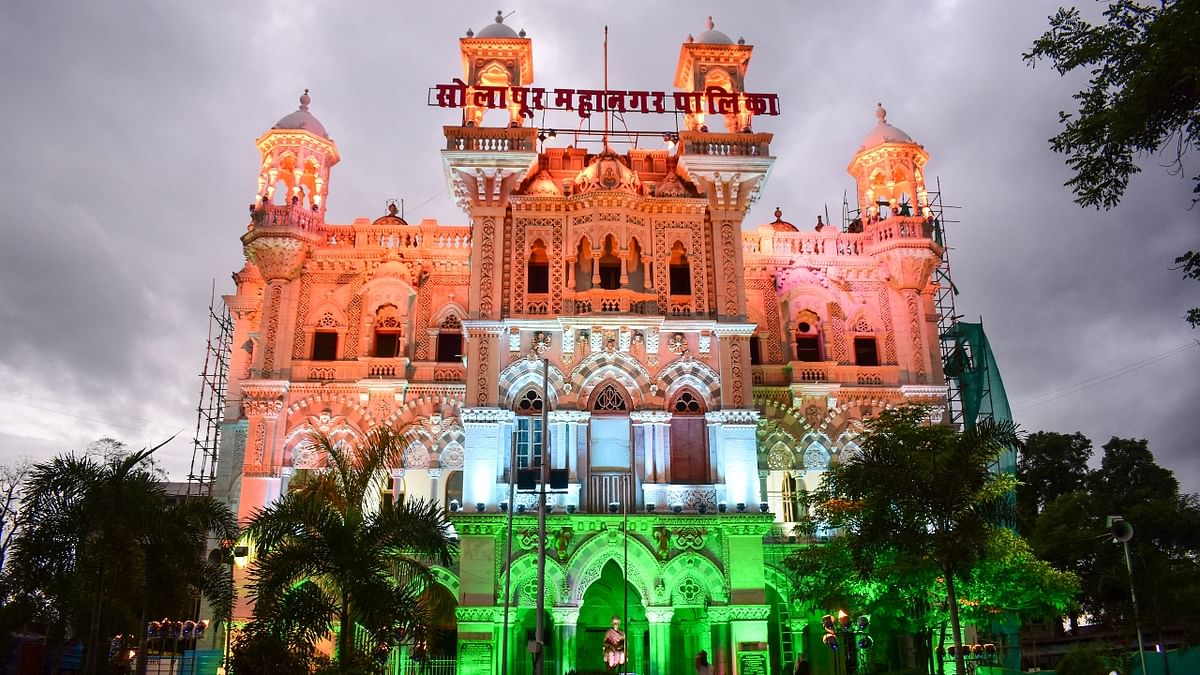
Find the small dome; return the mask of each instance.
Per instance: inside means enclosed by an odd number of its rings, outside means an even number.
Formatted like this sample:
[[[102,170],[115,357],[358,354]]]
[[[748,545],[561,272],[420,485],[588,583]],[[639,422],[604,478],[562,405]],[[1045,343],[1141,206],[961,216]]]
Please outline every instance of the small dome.
[[[707,44],[734,44],[734,41],[726,34],[720,31],[715,30],[713,19],[710,15],[707,20],[705,31],[695,38],[695,42]]]
[[[778,206],[774,212],[775,220],[770,224],[776,232],[799,232],[798,228],[794,225],[788,222],[782,220],[782,211]]]
[[[867,135],[862,144],[862,149],[869,149],[885,143],[916,143],[913,139],[905,132],[887,123],[885,110],[880,102],[877,106],[876,115],[878,122],[877,126]]]
[[[324,126],[307,110],[310,102],[309,92],[307,88],[300,98],[300,105],[299,109],[281,118],[272,128],[277,129],[296,129],[305,130],[323,138],[329,138]]]
[[[504,24],[504,17],[502,11],[498,10],[494,23],[483,28],[477,33],[475,37],[480,38],[515,38],[522,37],[510,27]]]

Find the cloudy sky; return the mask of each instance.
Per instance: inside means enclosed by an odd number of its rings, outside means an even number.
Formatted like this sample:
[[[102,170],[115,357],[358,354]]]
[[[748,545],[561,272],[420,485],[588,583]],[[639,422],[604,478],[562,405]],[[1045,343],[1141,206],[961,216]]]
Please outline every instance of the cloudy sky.
[[[456,114],[425,106],[427,87],[460,75],[457,38],[492,21],[496,4],[315,1],[212,2],[8,0],[0,6],[0,118],[5,134],[0,186],[0,463],[24,454],[40,459],[110,435],[138,448],[179,434],[163,453],[164,465],[181,480],[190,462],[211,289],[230,293],[260,160],[253,141],[312,89],[312,108],[337,142],[343,159],[331,176],[330,221],[382,215],[387,198],[405,198],[408,218],[465,223],[447,195],[440,165],[441,125],[456,122]],[[644,3],[579,1],[507,5],[508,23],[532,37],[539,86],[595,88],[602,83],[602,26],[610,27],[610,70],[613,89],[670,89],[680,43],[712,14],[719,29],[756,46],[747,81],[751,90],[780,93],[783,114],[755,125],[774,134],[775,170],[746,224],[768,222],[776,205],[797,225],[840,210],[844,191],[854,189],[844,167],[873,123],[875,102],[884,102],[891,122],[924,144],[958,222],[949,233],[960,314],[984,319],[1019,423],[1027,430],[1083,431],[1099,446],[1113,435],[1143,438],[1191,492],[1200,490],[1200,346],[1181,316],[1200,300],[1200,287],[1169,270],[1173,257],[1200,244],[1200,209],[1188,211],[1191,186],[1148,157],[1120,207],[1110,212],[1081,211],[1062,185],[1069,173],[1046,145],[1080,80],[1025,66],[1019,56],[1042,31],[1057,2],[753,2],[674,2]],[[662,129],[674,122],[663,117],[630,120],[635,128]],[[574,125],[574,113],[556,113],[547,126]]]

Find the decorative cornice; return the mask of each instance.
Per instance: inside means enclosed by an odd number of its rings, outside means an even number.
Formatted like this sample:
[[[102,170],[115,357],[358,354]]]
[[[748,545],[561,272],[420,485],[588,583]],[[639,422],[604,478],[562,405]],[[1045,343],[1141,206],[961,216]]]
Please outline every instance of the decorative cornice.
[[[515,413],[511,410],[496,408],[483,408],[476,407],[472,408],[462,408],[460,415],[460,419],[464,425],[471,424],[493,424],[503,422],[510,422],[515,418]]]
[[[548,418],[551,423],[560,422],[568,422],[583,423],[588,421],[591,417],[591,413],[587,411],[573,410],[553,410],[548,412]]]
[[[671,412],[660,410],[641,410],[631,412],[629,416],[632,423],[654,423],[665,424],[670,422],[673,415]]]
[[[705,413],[706,420],[710,423],[724,424],[728,425],[735,424],[743,424],[756,425],[760,415],[759,411],[754,409],[722,409]]]

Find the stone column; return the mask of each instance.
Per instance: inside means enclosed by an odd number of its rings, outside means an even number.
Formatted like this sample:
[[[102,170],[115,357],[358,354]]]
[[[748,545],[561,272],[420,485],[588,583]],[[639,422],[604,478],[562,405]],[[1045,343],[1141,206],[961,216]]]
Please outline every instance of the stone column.
[[[739,605],[729,607],[730,625],[730,639],[732,648],[733,674],[740,675],[739,660],[742,654],[760,653],[765,656],[769,655],[768,640],[768,620],[770,609],[768,605]]]
[[[714,606],[708,608],[708,617],[712,630],[712,648],[710,652],[710,661],[712,665],[714,675],[733,675],[732,656],[732,650],[729,638],[729,606]]]
[[[401,487],[404,481],[405,469],[402,468],[392,469],[392,482],[393,504],[399,504],[401,499]],[[435,499],[444,504],[444,500],[431,489],[430,494],[427,498]]]
[[[646,612],[650,630],[650,675],[667,675],[671,674],[670,659],[671,621],[674,611],[673,607],[647,607]]]
[[[579,607],[556,607],[551,610],[556,632],[556,645],[558,665],[558,672],[566,673],[576,669],[576,634],[580,611]]]
[[[249,432],[244,457],[242,483],[237,514],[239,522],[245,523],[254,511],[271,503],[280,495],[280,478],[275,475],[275,465],[282,460],[282,449],[278,447],[282,439],[278,439],[278,421],[284,405],[283,399],[286,389],[278,383],[266,384],[245,384],[243,404],[248,421]]]
[[[741,410],[728,409],[708,412],[705,416],[710,430],[710,438],[716,450],[717,478],[725,483],[727,504],[732,508],[738,503],[745,503],[747,510],[757,510],[760,499],[755,431],[759,414],[754,410]]]
[[[463,507],[480,502],[490,505],[497,503],[494,495],[505,449],[508,445],[502,437],[505,429],[511,426],[514,415],[512,411],[490,408],[463,408],[461,415],[465,436],[463,474]]]

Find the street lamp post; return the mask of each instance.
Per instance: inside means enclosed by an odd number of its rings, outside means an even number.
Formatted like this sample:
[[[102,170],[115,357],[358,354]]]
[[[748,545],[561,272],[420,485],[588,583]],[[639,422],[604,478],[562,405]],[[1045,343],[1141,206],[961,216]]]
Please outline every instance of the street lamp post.
[[[1140,618],[1132,574],[1132,569],[1128,543],[1133,535],[1133,526],[1120,515],[1110,515],[1107,520],[1107,524],[1113,537],[1114,543],[1122,543],[1125,562],[1129,579],[1131,600],[1133,607],[1136,633],[1138,645],[1139,658],[1143,675],[1147,674],[1142,633],[1140,625]]]
[[[549,478],[548,409],[550,400],[548,383],[549,369],[549,359],[543,353],[549,345],[535,340],[534,349],[542,358],[543,370],[541,444],[539,456],[538,507],[537,589],[534,667],[534,675],[544,675],[545,639],[545,575],[547,526],[546,489]]]

